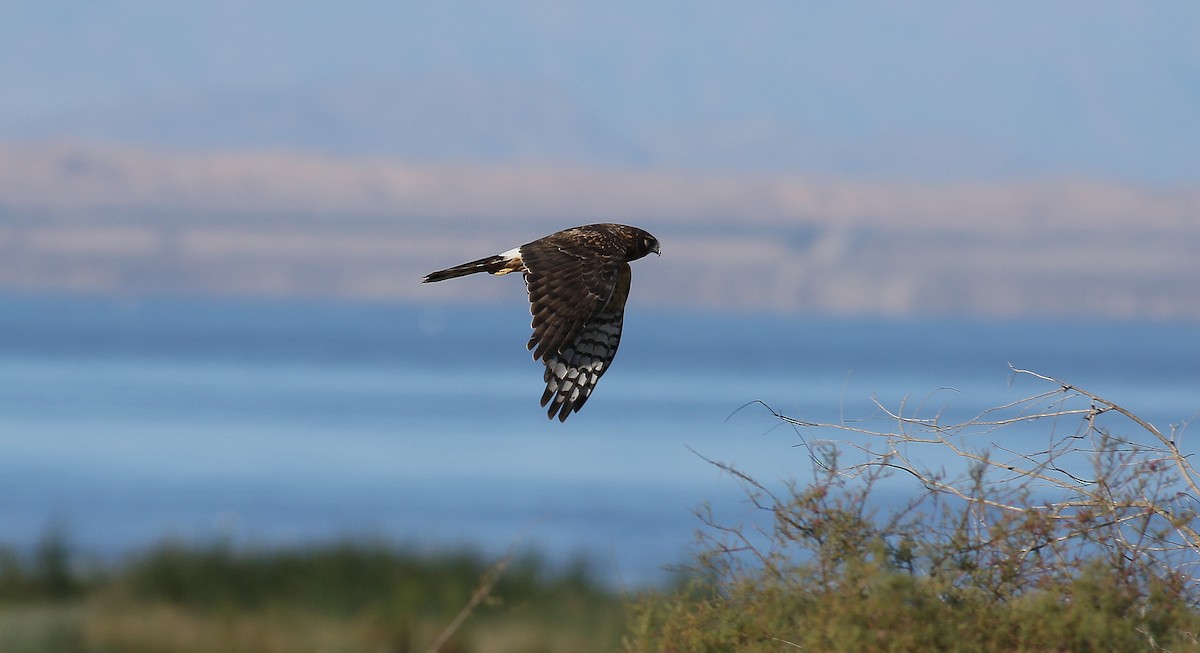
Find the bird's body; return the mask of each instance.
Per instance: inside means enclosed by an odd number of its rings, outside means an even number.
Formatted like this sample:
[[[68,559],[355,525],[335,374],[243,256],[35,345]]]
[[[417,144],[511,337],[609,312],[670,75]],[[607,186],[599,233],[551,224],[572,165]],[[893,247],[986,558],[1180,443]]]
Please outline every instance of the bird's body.
[[[528,343],[534,358],[545,363],[546,389],[541,401],[543,406],[550,404],[547,416],[564,421],[570,413],[580,409],[613,359],[620,341],[625,303],[629,292],[631,273],[629,262],[659,251],[658,240],[644,230],[626,225],[603,223],[566,229],[502,253],[431,273],[422,281],[434,282],[480,272],[501,275],[519,271],[523,273],[531,305],[533,333]]]

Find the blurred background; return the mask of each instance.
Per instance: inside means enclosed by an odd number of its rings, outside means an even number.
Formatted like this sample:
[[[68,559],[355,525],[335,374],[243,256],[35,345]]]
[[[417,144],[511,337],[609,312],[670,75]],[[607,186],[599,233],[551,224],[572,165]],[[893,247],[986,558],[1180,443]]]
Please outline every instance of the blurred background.
[[[1200,409],[1200,147],[1200,7],[1193,3],[713,2],[174,2],[19,0],[0,8],[0,545],[28,552],[49,528],[64,530],[82,556],[118,559],[167,539],[270,547],[379,536],[431,550],[467,545],[497,556],[517,541],[559,560],[588,555],[606,583],[637,586],[666,579],[663,565],[685,561],[702,502],[734,520],[753,515],[738,486],[701,457],[738,464],[769,483],[810,473],[799,439],[753,400],[802,419],[846,420],[907,398],[964,416],[1038,390],[1009,385],[1009,363],[1071,380],[1161,424],[1182,424]],[[567,226],[599,221],[632,222],[660,238],[663,256],[637,262],[621,353],[584,410],[560,425],[538,409],[542,372],[525,351],[529,316],[519,279],[473,277],[422,286],[424,273],[508,249]]]

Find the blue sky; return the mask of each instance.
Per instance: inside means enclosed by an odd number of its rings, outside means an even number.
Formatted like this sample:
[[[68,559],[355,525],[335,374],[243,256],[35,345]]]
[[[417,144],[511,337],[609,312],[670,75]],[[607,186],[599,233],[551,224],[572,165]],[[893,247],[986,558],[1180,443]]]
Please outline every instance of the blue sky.
[[[274,148],[431,160],[572,164],[937,180],[1083,176],[1162,184],[1194,184],[1200,176],[1200,4],[1187,2],[838,2],[384,2],[231,1],[193,2],[23,0],[0,7],[0,139],[10,141],[87,140],[183,149]]]

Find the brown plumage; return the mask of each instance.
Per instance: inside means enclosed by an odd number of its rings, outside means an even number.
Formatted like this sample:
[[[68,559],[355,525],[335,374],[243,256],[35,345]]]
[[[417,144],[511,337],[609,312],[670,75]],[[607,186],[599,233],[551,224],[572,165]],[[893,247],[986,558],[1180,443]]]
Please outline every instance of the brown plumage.
[[[614,358],[621,336],[624,308],[630,287],[631,273],[629,262],[660,251],[658,241],[650,233],[632,226],[605,223],[575,227],[554,233],[503,253],[431,273],[422,282],[434,282],[479,272],[501,275],[517,271],[523,272],[531,305],[533,333],[527,346],[546,367],[544,376],[547,386],[541,400],[542,407],[549,404],[548,416],[562,421],[582,407],[596,384]]]

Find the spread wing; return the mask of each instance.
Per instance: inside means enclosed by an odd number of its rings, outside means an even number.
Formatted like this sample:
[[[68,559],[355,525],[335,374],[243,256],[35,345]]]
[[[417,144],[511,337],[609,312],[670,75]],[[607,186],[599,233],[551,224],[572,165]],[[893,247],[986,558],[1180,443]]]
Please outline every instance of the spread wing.
[[[533,333],[528,344],[535,360],[547,361],[548,357],[562,352],[564,347],[576,341],[584,330],[611,300],[621,266],[629,267],[621,258],[608,251],[609,242],[596,233],[573,228],[524,245],[520,249],[531,308]]]
[[[547,386],[541,400],[542,407],[549,404],[548,417],[557,416],[560,422],[584,405],[597,382],[607,369],[615,356],[621,336],[624,308],[630,287],[631,269],[627,263],[621,263],[618,268],[613,290],[608,301],[594,317],[585,323],[576,336],[557,352],[551,351],[543,358],[546,368],[544,376]]]

